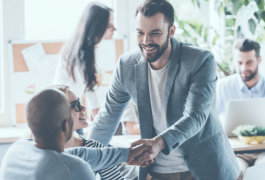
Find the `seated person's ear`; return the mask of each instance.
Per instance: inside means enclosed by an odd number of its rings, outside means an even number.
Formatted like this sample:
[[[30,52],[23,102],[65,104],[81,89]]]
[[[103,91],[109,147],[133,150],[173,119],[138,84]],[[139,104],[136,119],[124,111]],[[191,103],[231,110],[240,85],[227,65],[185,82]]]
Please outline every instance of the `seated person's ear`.
[[[67,127],[66,127],[67,125],[67,121],[68,120],[64,119],[61,125],[61,129],[64,131],[66,131]]]

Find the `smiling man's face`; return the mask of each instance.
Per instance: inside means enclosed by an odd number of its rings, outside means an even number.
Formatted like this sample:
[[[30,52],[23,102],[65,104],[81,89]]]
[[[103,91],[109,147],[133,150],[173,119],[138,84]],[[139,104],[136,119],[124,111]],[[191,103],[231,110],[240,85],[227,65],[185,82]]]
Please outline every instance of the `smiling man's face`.
[[[136,17],[136,22],[137,40],[138,44],[145,59],[149,62],[154,62],[161,57],[168,47],[169,43],[170,43],[169,40],[171,37],[169,33],[169,24],[162,13],[157,13],[154,15],[150,17],[145,16],[141,13],[138,13]]]

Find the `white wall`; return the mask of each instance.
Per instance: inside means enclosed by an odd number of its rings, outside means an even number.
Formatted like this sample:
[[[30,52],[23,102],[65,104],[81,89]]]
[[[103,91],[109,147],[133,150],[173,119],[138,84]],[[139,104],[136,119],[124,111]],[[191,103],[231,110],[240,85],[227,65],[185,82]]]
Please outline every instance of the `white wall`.
[[[136,40],[135,15],[136,8],[141,1],[142,0],[115,0],[114,2],[114,6],[116,9],[115,14],[115,18],[117,30],[117,34],[120,35],[122,35],[126,37],[128,41],[127,42],[128,49],[129,51],[134,49],[138,47]]]
[[[50,40],[67,39],[73,31],[79,19],[84,8],[90,0],[73,0],[69,1],[59,0],[0,0],[2,8],[0,10],[1,14],[0,19],[2,16],[0,27],[2,31],[3,37],[0,44],[2,45],[3,53],[0,50],[0,74],[1,72],[0,79],[1,87],[0,94],[3,93],[0,100],[5,107],[0,112],[0,126],[6,126],[11,125],[11,116],[9,99],[11,95],[9,92],[9,75],[10,65],[8,40],[22,41],[27,40]],[[133,1],[129,0],[97,0],[104,3],[109,6],[113,6],[114,11],[115,23],[118,29],[116,36],[127,37],[126,51],[137,47],[134,30],[135,30],[134,23],[134,15],[137,4],[140,0]],[[47,24],[48,17],[53,17],[48,27]],[[55,9],[58,9],[59,15],[55,15]],[[41,8],[36,9],[32,8],[34,5]],[[55,7],[49,7],[51,3]],[[60,21],[60,19],[64,19],[66,21]]]
[[[3,100],[4,96],[3,92],[4,93],[2,86],[3,88],[4,86],[4,80],[3,75],[4,77],[3,66],[4,66],[3,59],[3,45],[2,41],[0,43],[0,113],[3,113],[4,109],[3,111],[4,98]],[[2,40],[3,40],[3,28],[2,24],[3,18],[3,12],[2,14],[3,10],[3,2],[4,1],[0,0],[0,13],[1,11],[0,16],[0,40]]]
[[[2,89],[4,94],[3,101],[4,101],[4,105],[3,112],[0,112],[0,125],[11,125],[10,117],[9,104],[9,98],[12,94],[9,94],[9,70],[10,66],[9,61],[9,52],[8,41],[14,39],[19,40],[23,40],[24,38],[24,0],[2,0],[2,22],[3,24],[2,28],[3,38],[1,38],[3,47],[3,53],[1,57],[3,68],[1,71],[3,70],[3,87],[1,86]]]
[[[25,40],[48,40],[69,39],[76,27],[83,12],[85,8],[90,2],[94,1],[98,1],[110,7],[114,6],[113,5],[113,0],[66,0],[68,1],[62,0],[26,0],[24,4],[25,4]]]

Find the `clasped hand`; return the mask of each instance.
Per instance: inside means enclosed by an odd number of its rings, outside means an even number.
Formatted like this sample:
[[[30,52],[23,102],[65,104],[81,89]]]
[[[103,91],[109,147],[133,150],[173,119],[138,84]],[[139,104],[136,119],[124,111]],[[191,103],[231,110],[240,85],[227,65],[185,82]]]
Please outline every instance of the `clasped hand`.
[[[141,139],[132,143],[131,146],[131,148],[129,150],[129,157],[127,163],[127,164],[132,165],[138,165],[142,167],[145,167],[149,165],[150,164],[154,163],[159,152],[163,149],[164,149],[165,145],[164,139],[160,136],[158,136],[152,139]]]

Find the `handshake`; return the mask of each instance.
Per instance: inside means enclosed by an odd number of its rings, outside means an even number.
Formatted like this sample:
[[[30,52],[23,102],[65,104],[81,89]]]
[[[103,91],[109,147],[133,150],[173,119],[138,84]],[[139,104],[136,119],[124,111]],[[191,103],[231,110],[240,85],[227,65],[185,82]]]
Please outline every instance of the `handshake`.
[[[151,139],[141,139],[132,143],[130,148],[129,149],[129,156],[127,162],[128,165],[137,165],[143,167],[145,167],[155,162],[157,156],[160,151],[165,148],[165,143],[164,139],[160,136],[157,136]]]

